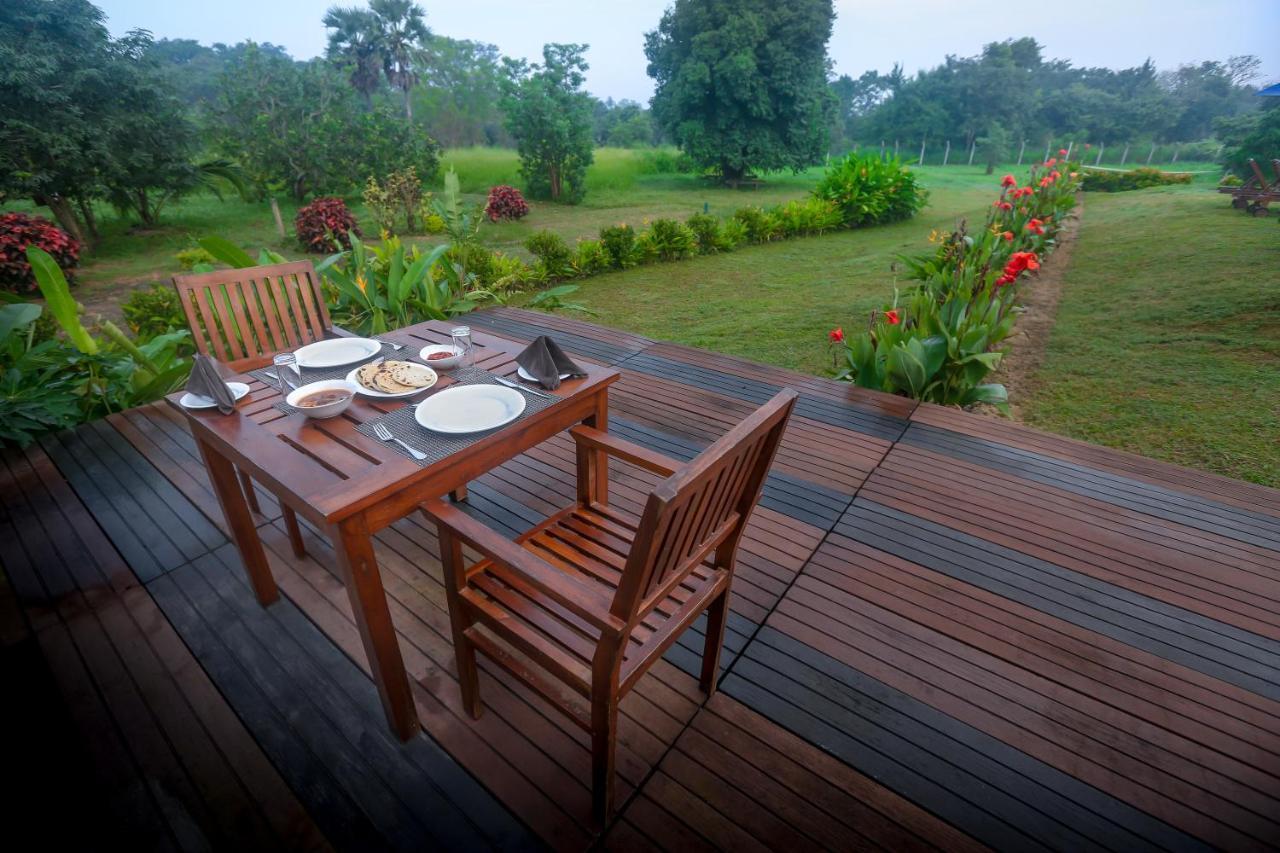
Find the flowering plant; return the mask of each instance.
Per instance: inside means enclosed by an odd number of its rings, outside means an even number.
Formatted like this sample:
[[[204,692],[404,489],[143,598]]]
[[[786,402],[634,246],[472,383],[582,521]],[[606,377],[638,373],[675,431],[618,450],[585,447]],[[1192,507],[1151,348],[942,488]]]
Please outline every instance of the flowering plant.
[[[51,222],[41,217],[16,212],[0,214],[0,289],[23,294],[31,294],[37,291],[36,279],[26,253],[28,246],[34,246],[48,253],[62,270],[67,271],[78,263],[80,246],[77,241]]]

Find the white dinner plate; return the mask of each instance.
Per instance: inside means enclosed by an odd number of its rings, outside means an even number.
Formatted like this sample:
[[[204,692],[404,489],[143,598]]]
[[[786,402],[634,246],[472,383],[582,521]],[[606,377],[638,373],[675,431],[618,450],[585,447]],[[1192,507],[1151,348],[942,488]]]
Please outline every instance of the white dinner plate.
[[[518,366],[517,373],[520,378],[526,381],[535,382],[539,381],[522,366]],[[567,373],[559,375],[559,379],[563,381],[569,378],[573,374]]]
[[[447,388],[430,397],[416,408],[415,417],[419,425],[431,431],[450,434],[465,434],[491,430],[515,420],[524,411],[526,400],[523,394],[513,389],[496,385],[479,384]]]
[[[178,402],[183,406],[190,409],[204,409],[216,407],[216,401],[208,397],[187,392]],[[250,390],[248,385],[240,382],[227,382],[228,386],[233,393],[234,398],[237,402],[246,395]]]
[[[438,374],[428,366],[420,364],[431,372],[431,380],[427,385],[404,392],[393,393],[376,390],[367,387],[360,383],[357,377],[357,372],[365,366],[362,365],[351,370],[346,376],[346,380],[355,383],[358,387],[358,393],[365,396],[377,398],[387,398],[392,399],[409,397],[433,387],[438,380]]]
[[[382,345],[378,340],[363,338],[335,338],[316,342],[300,348],[294,353],[298,366],[304,368],[332,368],[367,360],[380,352]]]

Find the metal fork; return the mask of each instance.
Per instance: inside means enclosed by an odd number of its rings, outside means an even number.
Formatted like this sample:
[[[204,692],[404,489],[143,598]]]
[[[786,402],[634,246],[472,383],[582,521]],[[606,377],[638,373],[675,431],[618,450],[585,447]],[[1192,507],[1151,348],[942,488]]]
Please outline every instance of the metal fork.
[[[424,460],[428,457],[424,453],[414,448],[392,435],[383,423],[375,423],[373,428],[376,437],[383,441],[393,441],[398,444],[409,453],[411,457],[419,461]]]

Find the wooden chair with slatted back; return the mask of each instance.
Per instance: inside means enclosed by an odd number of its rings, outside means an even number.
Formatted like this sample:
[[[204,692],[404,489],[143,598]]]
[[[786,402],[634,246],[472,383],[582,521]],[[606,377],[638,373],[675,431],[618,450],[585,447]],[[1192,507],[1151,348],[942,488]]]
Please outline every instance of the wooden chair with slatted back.
[[[591,734],[593,817],[602,824],[612,810],[618,702],[704,611],[708,613],[700,685],[710,694],[715,688],[737,548],[747,521],[755,506],[797,396],[785,389],[688,463],[681,463],[586,425],[570,430],[578,449],[578,501],[511,542],[442,499],[425,503],[422,509],[438,528],[463,703],[474,718],[481,712],[475,653],[481,651],[533,688]],[[594,464],[600,452],[665,477],[650,493],[639,519],[595,498]],[[468,567],[461,552],[465,541],[484,559]]]
[[[295,349],[338,333],[332,326],[318,277],[310,260],[280,264],[175,276],[173,280],[198,352],[216,358],[238,373],[264,365],[277,353]],[[282,505],[282,512],[294,553],[303,557],[305,551],[294,511]],[[250,477],[242,471],[239,475],[251,510],[261,512]]]

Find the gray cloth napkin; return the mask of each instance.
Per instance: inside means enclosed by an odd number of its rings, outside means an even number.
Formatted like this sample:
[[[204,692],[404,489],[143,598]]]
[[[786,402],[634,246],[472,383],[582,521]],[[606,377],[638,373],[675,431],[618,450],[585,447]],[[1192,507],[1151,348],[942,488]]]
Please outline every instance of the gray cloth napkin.
[[[185,390],[190,393],[211,399],[215,402],[220,413],[229,415],[234,409],[235,400],[234,394],[221,375],[216,360],[202,354],[196,354]]]
[[[554,390],[559,387],[561,374],[568,374],[573,377],[586,377],[586,372],[569,358],[554,340],[544,335],[537,338],[522,352],[516,356],[515,361],[547,389]]]

